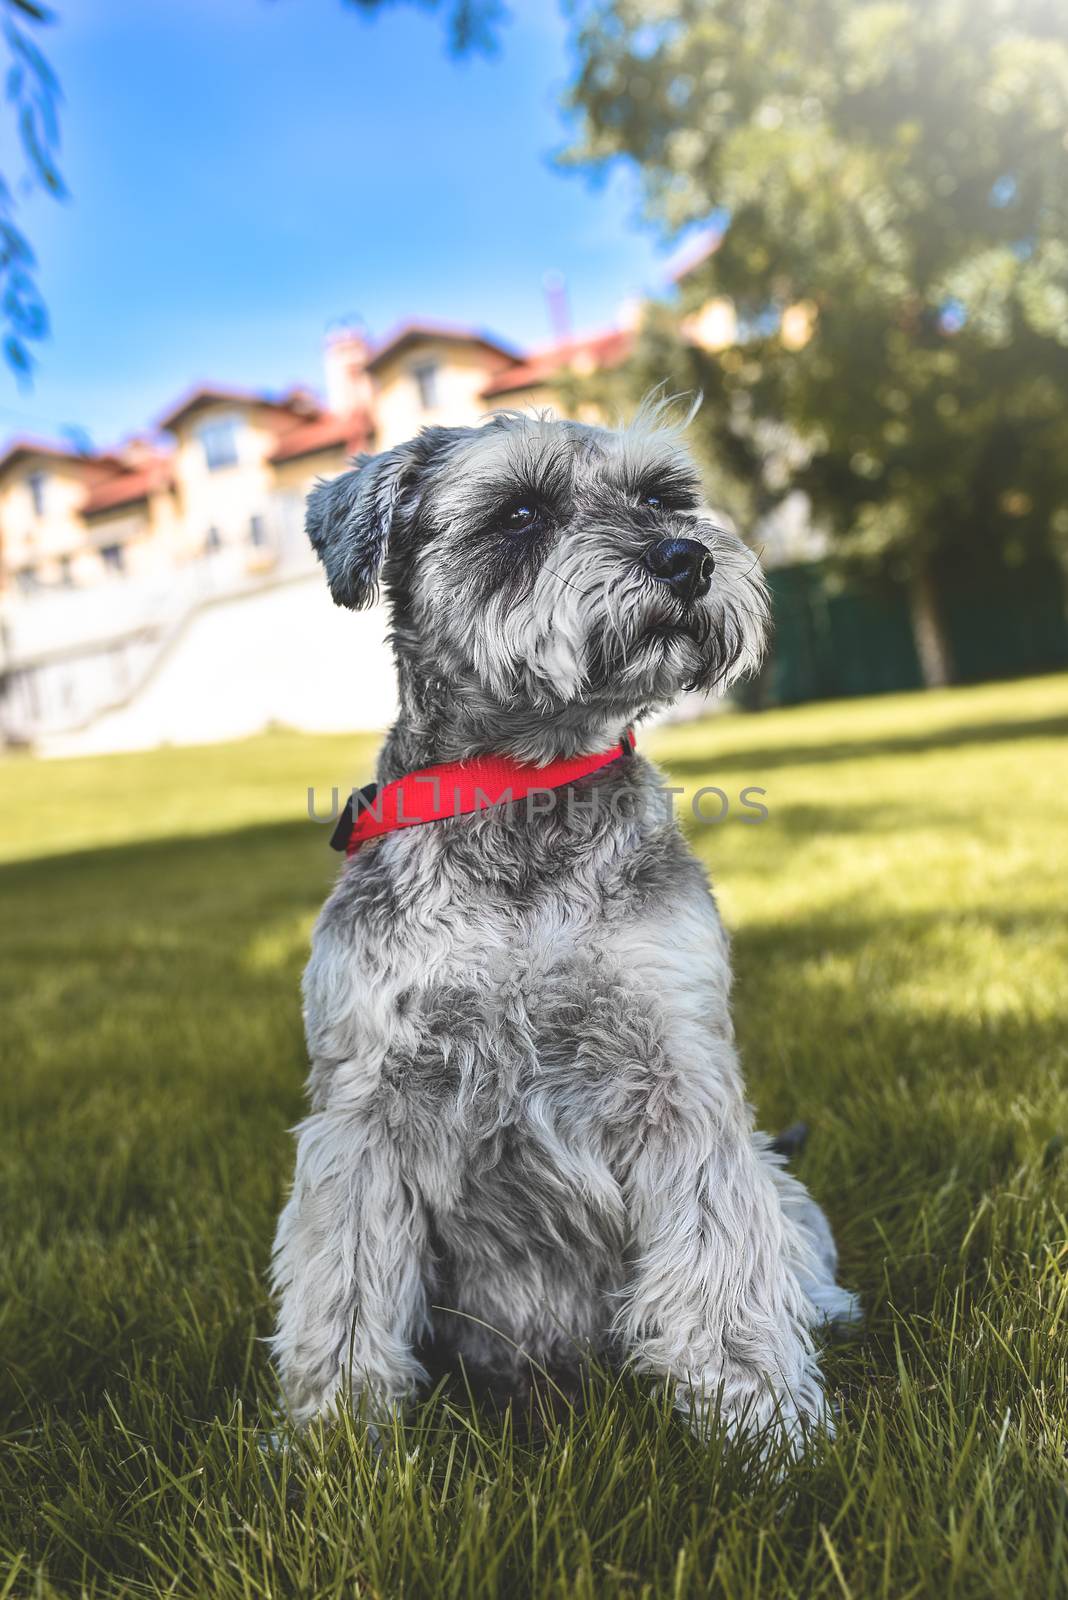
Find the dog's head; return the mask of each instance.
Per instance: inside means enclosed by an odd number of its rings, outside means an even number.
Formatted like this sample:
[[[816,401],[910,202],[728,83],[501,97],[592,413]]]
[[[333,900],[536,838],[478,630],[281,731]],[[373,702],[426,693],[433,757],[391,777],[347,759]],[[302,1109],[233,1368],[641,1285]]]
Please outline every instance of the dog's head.
[[[436,715],[456,714],[517,748],[516,730],[549,720],[599,734],[675,698],[684,688],[722,686],[756,665],[762,652],[767,616],[764,586],[752,553],[704,509],[699,475],[675,432],[647,413],[620,431],[505,412],[477,428],[431,429],[396,449],[360,459],[352,470],[316,488],[309,499],[307,527],[337,603],[355,608],[371,602],[382,580],[390,601],[402,696],[427,709],[430,684]]]

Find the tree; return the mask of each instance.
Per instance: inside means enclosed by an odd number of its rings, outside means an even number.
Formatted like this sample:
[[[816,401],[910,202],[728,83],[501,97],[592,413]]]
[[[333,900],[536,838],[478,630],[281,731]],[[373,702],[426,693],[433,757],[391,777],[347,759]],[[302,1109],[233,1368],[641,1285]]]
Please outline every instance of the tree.
[[[569,161],[597,169],[624,157],[638,166],[649,219],[669,237],[718,213],[726,220],[721,242],[685,280],[681,312],[726,295],[737,309],[741,338],[719,354],[685,343],[660,309],[645,333],[636,367],[706,391],[699,423],[708,451],[731,464],[735,484],[751,473],[764,495],[802,486],[832,533],[841,559],[909,583],[918,655],[928,684],[952,677],[939,596],[959,565],[1013,563],[1068,540],[1068,9],[1058,0],[597,0],[576,6],[577,71],[569,99],[579,125]]]

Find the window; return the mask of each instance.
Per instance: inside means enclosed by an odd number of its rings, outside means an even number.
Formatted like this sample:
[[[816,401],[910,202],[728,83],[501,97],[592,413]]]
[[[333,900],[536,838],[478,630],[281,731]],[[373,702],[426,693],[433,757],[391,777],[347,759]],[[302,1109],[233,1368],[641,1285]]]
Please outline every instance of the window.
[[[209,554],[216,552],[221,548],[222,542],[221,536],[217,526],[212,525],[208,529],[205,538],[205,551]]]
[[[38,517],[43,516],[45,509],[47,474],[41,471],[37,471],[28,475],[26,482],[32,501],[34,514]]]
[[[114,573],[122,573],[125,569],[124,547],[120,544],[111,544],[100,547],[100,556],[106,571]]]
[[[237,420],[232,417],[224,417],[204,424],[197,433],[203,449],[208,470],[214,471],[235,465],[238,460],[237,435]]]
[[[260,548],[266,545],[267,541],[266,523],[264,517],[259,514],[254,514],[250,517],[249,526],[249,542],[255,547]]]
[[[410,370],[418,388],[420,403],[424,410],[434,409],[438,403],[438,366],[436,362],[426,362],[415,366]]]

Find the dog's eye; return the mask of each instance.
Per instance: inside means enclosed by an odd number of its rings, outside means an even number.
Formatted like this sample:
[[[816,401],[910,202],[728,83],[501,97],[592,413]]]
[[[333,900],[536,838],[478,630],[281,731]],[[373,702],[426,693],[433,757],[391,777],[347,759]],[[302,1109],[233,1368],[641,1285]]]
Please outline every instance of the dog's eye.
[[[519,532],[525,531],[532,528],[539,522],[541,515],[541,509],[535,501],[525,499],[517,502],[505,512],[504,523],[509,530]]]
[[[665,503],[662,495],[654,491],[643,492],[640,498],[640,503],[645,506],[655,510],[662,509]]]

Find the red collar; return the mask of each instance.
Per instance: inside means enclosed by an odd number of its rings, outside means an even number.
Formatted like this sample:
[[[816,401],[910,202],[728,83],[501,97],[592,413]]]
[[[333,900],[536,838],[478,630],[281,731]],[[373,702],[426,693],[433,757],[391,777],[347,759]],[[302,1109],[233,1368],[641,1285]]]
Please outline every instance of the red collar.
[[[520,762],[507,757],[492,756],[431,766],[408,774],[379,788],[372,784],[350,796],[330,843],[351,857],[366,840],[403,828],[475,812],[492,806],[520,801],[533,792],[562,788],[631,754],[635,744],[634,733],[628,729],[621,741],[606,752],[553,760],[544,766]]]

